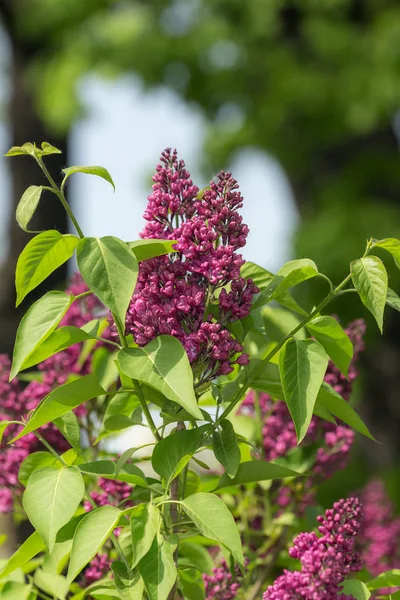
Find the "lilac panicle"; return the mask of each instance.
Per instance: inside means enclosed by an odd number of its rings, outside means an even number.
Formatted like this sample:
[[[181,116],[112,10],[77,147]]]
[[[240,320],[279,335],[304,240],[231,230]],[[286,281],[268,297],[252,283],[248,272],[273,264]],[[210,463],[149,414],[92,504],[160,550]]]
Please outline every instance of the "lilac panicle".
[[[300,560],[302,570],[294,572],[286,571],[266,590],[262,600],[353,600],[353,597],[341,593],[341,586],[346,576],[353,572],[361,570],[362,566],[361,560],[354,548],[356,536],[359,531],[362,511],[358,498],[341,499],[334,504],[332,509],[327,510],[324,517],[317,518],[320,524],[318,529],[319,535],[313,532],[309,533],[302,533],[296,537],[289,552],[291,557]]]
[[[247,364],[248,358],[241,346],[225,327],[227,323],[249,315],[253,295],[259,291],[252,281],[240,278],[240,269],[244,262],[237,250],[245,245],[248,229],[238,212],[242,205],[243,199],[238,189],[238,185],[230,173],[221,172],[202,194],[193,183],[183,161],[178,159],[176,150],[166,149],[161,155],[161,164],[157,166],[152,193],[148,199],[148,204],[144,214],[147,223],[141,235],[145,238],[163,238],[177,241],[172,254],[141,262],[136,289],[128,310],[125,333],[132,334],[137,345],[145,345],[158,335],[165,334],[177,337],[186,349],[190,361],[201,382],[209,381],[216,376],[231,372],[234,364]],[[216,302],[216,292],[220,292],[218,317],[213,316],[209,308],[210,300]]]
[[[400,569],[400,516],[395,516],[393,505],[387,495],[382,480],[373,480],[363,490],[360,497],[363,504],[364,510],[359,539],[359,545],[363,559],[368,570],[374,577],[387,570]]]
[[[225,560],[222,560],[218,566],[213,567],[211,575],[203,574],[203,579],[205,590],[206,600],[232,600],[237,597],[237,593],[240,588],[241,584],[240,582],[242,578],[238,569],[236,569],[235,577],[230,571]]]

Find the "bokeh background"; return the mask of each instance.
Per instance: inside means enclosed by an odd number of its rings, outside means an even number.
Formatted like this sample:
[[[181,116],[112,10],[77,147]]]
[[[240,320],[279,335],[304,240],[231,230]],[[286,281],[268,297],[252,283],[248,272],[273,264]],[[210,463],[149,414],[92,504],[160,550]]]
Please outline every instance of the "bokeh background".
[[[48,157],[49,169],[56,175],[66,164],[101,164],[109,169],[117,185],[116,195],[102,180],[78,174],[68,187],[68,196],[86,235],[116,235],[130,241],[137,237],[154,167],[164,146],[176,147],[200,187],[221,168],[233,170],[245,197],[244,215],[252,231],[244,256],[274,271],[291,257],[311,257],[335,283],[347,274],[349,262],[362,254],[367,237],[400,237],[400,4],[399,0],[113,0],[0,0],[0,153],[27,141],[48,141],[63,150],[63,156]],[[385,332],[381,338],[363,307],[348,294],[331,309],[345,325],[352,318],[363,316],[368,322],[367,350],[362,359],[362,374],[354,400],[381,445],[360,439],[352,464],[339,479],[334,478],[321,493],[337,495],[337,485],[344,493],[360,485],[372,471],[385,477],[393,498],[400,504],[400,315],[392,311],[386,315]],[[31,158],[0,159],[0,352],[10,352],[19,318],[27,305],[16,312],[13,281],[16,258],[30,237],[16,227],[14,209],[26,186],[40,182],[41,175]],[[32,228],[55,228],[66,232],[67,219],[53,197],[43,197]],[[310,293],[323,294],[325,290],[309,282],[295,291],[305,305],[310,306]],[[45,286],[61,286],[69,273],[61,267]],[[400,279],[389,259],[390,285],[399,292]]]

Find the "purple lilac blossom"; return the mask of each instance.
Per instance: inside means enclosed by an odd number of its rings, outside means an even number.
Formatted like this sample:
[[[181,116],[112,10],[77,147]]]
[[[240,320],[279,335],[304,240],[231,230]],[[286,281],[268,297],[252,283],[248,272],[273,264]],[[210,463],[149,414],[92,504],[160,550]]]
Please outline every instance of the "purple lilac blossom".
[[[132,492],[132,487],[126,483],[115,480],[112,480],[103,478],[99,478],[97,484],[100,490],[95,490],[91,492],[91,496],[95,503],[99,506],[111,505],[116,506],[121,502],[127,499]],[[87,512],[93,509],[90,502],[86,501],[84,503],[84,507]]]
[[[359,545],[367,569],[374,577],[387,570],[400,569],[400,516],[395,516],[393,506],[384,488],[382,481],[373,479],[364,489],[360,495],[364,508],[364,513],[361,525],[359,540]]]
[[[240,589],[242,576],[241,578],[240,570],[236,569],[235,577],[230,571],[225,560],[221,560],[219,566],[213,567],[211,575],[203,574],[203,579],[205,590],[206,600],[231,600],[236,598],[238,590]]]
[[[112,562],[107,553],[98,553],[92,560],[89,565],[85,570],[83,576],[82,587],[86,587],[98,581],[104,577],[109,574],[111,565]]]
[[[89,360],[82,366],[77,363],[80,353],[80,345],[74,345],[56,354],[37,366],[42,375],[42,381],[32,381],[24,388],[17,378],[8,383],[11,362],[7,356],[0,356],[0,421],[7,420],[21,420],[21,417],[26,417],[52,389],[65,383],[71,374],[86,374],[89,370]],[[6,430],[0,452],[0,512],[10,512],[13,508],[13,501],[21,496],[23,489],[18,482],[18,472],[21,464],[28,455],[44,448],[33,432],[18,440],[11,446],[6,443],[18,434],[20,429],[19,425],[11,425]],[[97,311],[102,308],[97,298],[91,295],[73,303],[62,321],[60,325],[73,325],[79,327],[93,319]],[[50,423],[40,428],[39,432],[58,452],[62,453],[68,449],[69,445],[54,424]],[[77,295],[88,290],[80,276],[74,276],[69,287],[66,291]],[[77,415],[82,416],[86,414],[86,407],[82,406],[75,410]]]
[[[161,155],[161,164],[157,166],[152,193],[148,198],[148,204],[144,214],[147,223],[141,235],[145,239],[154,238],[176,240],[175,253],[141,262],[136,289],[128,310],[126,322],[126,334],[132,334],[137,345],[144,345],[162,333],[177,337],[184,346],[194,370],[201,382],[209,381],[218,375],[231,373],[234,364],[247,364],[248,358],[239,342],[235,340],[225,326],[229,322],[249,315],[253,295],[259,291],[252,281],[240,278],[240,268],[245,262],[237,250],[245,245],[248,229],[238,212],[243,202],[237,183],[229,173],[221,172],[202,194],[193,183],[183,161],[178,159],[176,150],[166,149]],[[215,302],[219,292],[220,298],[218,319],[213,318],[209,306],[209,301]]]
[[[266,591],[263,596],[263,600],[354,600],[352,596],[341,593],[341,586],[346,576],[362,569],[362,563],[354,548],[356,536],[359,530],[362,511],[358,498],[341,499],[334,504],[332,509],[327,510],[324,517],[316,517],[320,524],[318,528],[320,536],[314,532],[308,533],[302,533],[296,537],[289,552],[291,557],[300,560],[302,570],[293,572],[285,570]]]

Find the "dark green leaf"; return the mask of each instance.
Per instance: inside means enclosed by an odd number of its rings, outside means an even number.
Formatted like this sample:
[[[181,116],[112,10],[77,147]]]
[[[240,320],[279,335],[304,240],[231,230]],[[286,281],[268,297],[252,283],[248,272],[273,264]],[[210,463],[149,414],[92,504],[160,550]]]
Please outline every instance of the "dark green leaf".
[[[346,333],[340,325],[337,320],[329,316],[321,316],[314,319],[307,325],[307,329],[324,348],[327,353],[336,366],[347,376],[348,371],[353,355],[353,345]]]
[[[237,473],[240,463],[241,455],[235,431],[231,422],[226,419],[223,419],[220,424],[220,429],[215,430],[213,436],[213,450],[216,458],[224,468],[226,472],[230,477],[234,477]]]
[[[21,369],[25,368],[25,364],[29,364],[30,357],[55,329],[67,311],[74,298],[61,291],[51,291],[35,302],[24,316],[21,321],[17,331],[14,349],[12,366],[10,374],[10,380],[14,378]]]
[[[111,311],[119,320],[121,324],[125,324],[125,316],[135,288],[138,272],[138,264],[134,255],[127,245],[117,238],[110,236],[100,238],[85,238],[80,241],[77,248],[77,261],[79,269],[86,284]]]
[[[249,483],[256,483],[260,481],[264,481],[277,479],[281,479],[300,476],[301,474],[286,467],[276,464],[263,461],[255,460],[241,463],[236,476],[232,479],[226,474],[223,475],[218,483],[217,490],[232,486],[241,485]]]
[[[285,399],[295,426],[298,442],[302,441],[306,434],[311,421],[317,396],[325,375],[328,363],[328,357],[324,349],[319,343],[312,340],[299,340],[292,338],[285,343],[279,354],[279,367]]]
[[[132,250],[139,262],[145,260],[174,252],[173,246],[176,244],[176,240],[150,239],[145,239],[127,243]]]
[[[176,580],[177,573],[173,558],[174,546],[160,536],[154,540],[151,549],[139,563],[138,568],[140,574],[144,582],[146,591],[150,600],[167,600],[170,592]]]
[[[381,332],[383,328],[383,315],[387,297],[388,279],[386,270],[381,260],[374,256],[367,256],[351,263],[351,274],[353,283],[363,303],[375,318]]]
[[[113,417],[123,416],[129,419],[135,409],[141,405],[136,395],[129,392],[124,393],[119,393],[111,398],[107,405],[99,435],[95,443],[97,443],[106,436],[110,434],[105,425],[106,422]]]
[[[187,455],[193,455],[201,445],[204,436],[208,428],[208,425],[194,429],[177,431],[165,437],[155,445],[152,455],[152,465],[154,470],[167,481],[173,476],[180,461]]]
[[[324,382],[321,387],[319,394],[318,393],[317,405],[321,405],[333,415],[363,435],[373,440],[374,438],[360,417],[347,401],[330,386]]]
[[[45,397],[34,411],[31,417],[21,432],[14,439],[14,441],[35,430],[49,422],[61,416],[75,408],[84,402],[105,393],[103,389],[99,385],[94,375],[89,374],[56,388]]]
[[[217,495],[201,492],[190,496],[181,501],[185,511],[192,520],[202,535],[208,538],[214,539],[228,549],[234,558],[243,569],[244,559],[240,536],[235,522],[231,513],[225,504]]]
[[[115,192],[115,185],[110,174],[104,167],[98,166],[72,166],[62,170],[65,176],[64,181],[73,174],[77,173],[81,173],[94,175],[102,178],[111,184]]]
[[[114,479],[135,485],[138,485],[142,487],[148,487],[144,474],[136,465],[130,464],[125,464],[120,473],[116,476],[116,463],[110,460],[100,460],[91,462],[78,465],[80,470],[85,473],[99,476],[105,478]]]
[[[79,240],[76,236],[68,234],[63,235],[55,230],[49,230],[41,233],[29,241],[18,258],[16,269],[16,286],[17,298],[16,305],[18,306],[29,292],[34,289],[50,275],[54,271],[68,260],[73,254]]]
[[[114,576],[115,586],[119,593],[121,600],[143,600],[144,583],[139,573],[135,572],[133,576],[129,574],[124,564],[120,561],[114,561],[111,566]]]
[[[197,404],[193,386],[193,375],[187,354],[182,344],[177,338],[166,335],[161,335],[143,347],[137,348],[122,349],[118,355],[118,360],[121,370],[130,377],[145,383],[159,391],[167,398],[175,402],[181,406],[197,419],[202,420],[203,416]]]

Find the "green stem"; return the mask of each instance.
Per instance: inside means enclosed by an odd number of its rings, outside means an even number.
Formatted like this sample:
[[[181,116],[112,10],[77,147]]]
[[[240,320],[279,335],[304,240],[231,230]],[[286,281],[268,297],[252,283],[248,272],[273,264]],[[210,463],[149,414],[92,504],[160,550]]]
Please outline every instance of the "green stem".
[[[280,350],[286,342],[289,339],[304,327],[328,305],[339,293],[347,284],[351,278],[351,274],[349,274],[337,287],[333,289],[317,307],[301,322],[278,343],[265,358],[246,378],[243,385],[229,405],[214,423],[214,429],[219,426],[222,420],[226,418],[241,400],[246,392],[250,387],[252,382],[256,377]]]
[[[59,199],[74,225],[78,234],[81,239],[85,237],[78,223],[76,218],[66,200],[63,190],[58,187],[45,165],[41,157],[37,157],[36,159],[40,167],[48,180],[50,184],[52,189]]]
[[[155,424],[145,398],[141,387],[139,382],[133,381],[134,388],[137,395],[143,412],[154,437],[159,442],[162,438]]]

